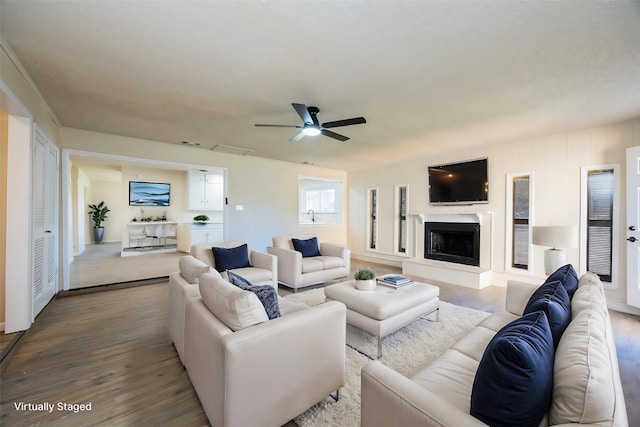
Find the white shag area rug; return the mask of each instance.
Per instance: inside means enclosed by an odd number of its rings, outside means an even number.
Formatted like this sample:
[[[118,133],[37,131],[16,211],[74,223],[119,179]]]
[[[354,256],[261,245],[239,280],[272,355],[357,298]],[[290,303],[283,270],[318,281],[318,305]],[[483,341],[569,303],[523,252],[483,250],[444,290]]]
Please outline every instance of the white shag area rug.
[[[382,339],[382,356],[379,361],[407,377],[411,377],[434,360],[483,319],[487,317],[489,313],[462,307],[440,301],[439,321],[435,322],[425,319],[419,319],[396,332]],[[346,348],[345,385],[340,391],[340,398],[337,403],[329,396],[295,419],[299,427],[335,426],[348,427],[360,427],[360,370],[371,360],[359,352],[375,356],[377,349],[377,337],[347,324],[346,338],[347,344]],[[284,298],[305,302],[309,305],[316,305],[325,301],[324,290],[320,288],[309,291],[289,295]],[[348,346],[356,347],[358,351]]]

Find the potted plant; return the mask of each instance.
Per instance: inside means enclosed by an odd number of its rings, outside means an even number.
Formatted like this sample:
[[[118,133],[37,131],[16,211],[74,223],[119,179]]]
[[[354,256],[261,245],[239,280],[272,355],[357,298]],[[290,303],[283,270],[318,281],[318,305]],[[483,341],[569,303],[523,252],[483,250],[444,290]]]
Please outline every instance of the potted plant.
[[[102,223],[107,217],[107,213],[111,211],[104,203],[102,200],[99,204],[92,204],[88,205],[90,211],[88,212],[92,219],[94,223],[94,239],[97,244],[101,244],[104,234],[104,227],[102,227]]]
[[[365,269],[360,269],[356,272],[354,276],[356,283],[356,288],[360,290],[364,290],[369,291],[376,289],[376,277],[374,272],[369,268],[363,268]]]
[[[204,223],[209,220],[209,217],[206,215],[198,215],[193,217],[193,219],[195,223]]]

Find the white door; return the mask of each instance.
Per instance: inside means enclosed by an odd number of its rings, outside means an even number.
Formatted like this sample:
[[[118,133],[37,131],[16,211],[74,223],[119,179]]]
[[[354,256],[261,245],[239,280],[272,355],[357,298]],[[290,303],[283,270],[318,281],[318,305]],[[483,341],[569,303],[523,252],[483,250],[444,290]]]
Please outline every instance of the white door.
[[[627,303],[640,308],[640,146],[627,149],[627,231],[626,235],[627,239]]]
[[[33,318],[40,312],[56,293],[57,289],[57,239],[58,159],[57,149],[47,141],[40,131],[36,128],[34,135],[32,192],[33,198],[33,236],[32,259],[33,279],[32,288]]]

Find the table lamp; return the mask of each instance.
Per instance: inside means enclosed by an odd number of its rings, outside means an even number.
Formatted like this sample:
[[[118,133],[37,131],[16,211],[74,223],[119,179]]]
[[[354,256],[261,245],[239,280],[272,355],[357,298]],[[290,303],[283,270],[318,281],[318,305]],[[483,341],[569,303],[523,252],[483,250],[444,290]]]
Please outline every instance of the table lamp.
[[[545,251],[544,258],[544,264],[545,274],[549,275],[559,268],[567,263],[567,256],[565,248],[573,248],[577,246],[578,242],[578,228],[575,226],[532,226],[532,242],[534,245],[550,247],[552,248]]]

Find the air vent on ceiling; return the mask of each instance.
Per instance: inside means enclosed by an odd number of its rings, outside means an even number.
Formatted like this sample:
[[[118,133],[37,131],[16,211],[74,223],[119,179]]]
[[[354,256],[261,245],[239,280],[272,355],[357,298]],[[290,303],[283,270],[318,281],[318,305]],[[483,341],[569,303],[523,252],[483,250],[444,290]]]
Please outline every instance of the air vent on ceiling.
[[[212,151],[221,152],[240,155],[246,155],[254,152],[254,150],[238,147],[220,144],[215,146],[210,150]]]
[[[180,142],[184,145],[185,145],[197,147],[200,146],[200,143],[183,140],[183,141]]]

